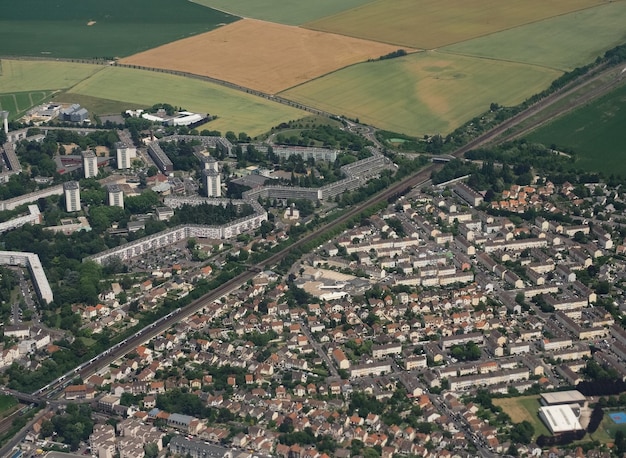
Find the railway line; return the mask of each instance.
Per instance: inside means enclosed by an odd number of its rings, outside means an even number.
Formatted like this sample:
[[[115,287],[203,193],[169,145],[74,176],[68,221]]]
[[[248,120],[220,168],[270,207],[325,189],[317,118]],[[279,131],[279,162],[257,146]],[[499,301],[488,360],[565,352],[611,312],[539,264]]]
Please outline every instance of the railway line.
[[[184,307],[177,309],[141,330],[136,334],[126,339],[69,372],[32,394],[33,397],[43,401],[53,399],[76,377],[86,378],[137,347],[168,329],[172,324],[180,321],[198,312],[211,303],[226,295],[257,275],[259,266],[251,268],[221,285],[217,288]],[[270,267],[278,264],[293,250],[306,244],[349,220],[371,206],[404,194],[413,188],[428,183],[432,172],[439,168],[442,164],[432,164],[394,184],[365,201],[347,210],[339,217],[304,236],[288,247],[266,259],[263,264]],[[509,130],[532,117],[583,87],[616,69],[598,70],[594,75],[586,75],[569,84],[560,90],[543,99],[517,115],[507,120],[453,152],[451,156],[459,158],[468,151],[479,146],[494,142],[500,143],[509,140],[508,136],[500,136]],[[581,98],[579,103],[585,103],[611,89],[618,82],[614,80],[590,92],[590,96]],[[520,130],[514,135],[522,135],[535,125]],[[573,108],[568,104],[567,109]]]

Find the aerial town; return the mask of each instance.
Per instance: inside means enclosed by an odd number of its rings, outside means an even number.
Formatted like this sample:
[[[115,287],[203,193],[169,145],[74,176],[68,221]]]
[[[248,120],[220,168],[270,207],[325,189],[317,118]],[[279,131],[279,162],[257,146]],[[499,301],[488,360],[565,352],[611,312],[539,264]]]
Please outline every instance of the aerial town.
[[[5,117],[1,180],[14,195],[1,201],[3,346],[0,354],[5,400],[18,399],[13,409],[21,418],[7,455],[91,456],[101,458],[157,456],[322,458],[327,457],[468,457],[472,456],[607,457],[626,451],[624,435],[610,433],[611,426],[626,422],[624,391],[626,376],[626,331],[623,327],[626,233],[620,210],[626,207],[624,188],[598,180],[553,183],[539,168],[513,172],[504,164],[472,164],[474,173],[448,177],[446,173],[459,159],[393,156],[381,142],[353,122],[338,123],[331,135],[350,137],[352,147],[294,146],[229,134],[198,133],[192,126],[205,116],[183,111],[167,119],[163,107],[151,114],[129,111],[120,120],[146,119],[147,129],[87,127],[80,107],[47,107],[27,120],[33,125],[10,131]],[[330,222],[360,205],[355,191],[397,175],[412,164],[416,169],[438,161],[429,177],[360,212],[330,233],[320,221]],[[512,174],[497,193],[475,185],[482,176]],[[295,241],[308,231],[318,236],[305,249]],[[75,124],[61,125],[44,118],[50,111]],[[10,415],[0,422],[6,432],[12,425]]]

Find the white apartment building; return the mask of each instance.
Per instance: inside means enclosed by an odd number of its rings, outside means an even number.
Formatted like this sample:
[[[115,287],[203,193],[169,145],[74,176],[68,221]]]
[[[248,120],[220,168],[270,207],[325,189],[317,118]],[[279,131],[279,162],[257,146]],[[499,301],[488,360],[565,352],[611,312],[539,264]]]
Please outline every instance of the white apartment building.
[[[63,184],[66,208],[66,212],[76,212],[81,210],[80,197],[80,192],[79,183],[75,181],[70,181]]]

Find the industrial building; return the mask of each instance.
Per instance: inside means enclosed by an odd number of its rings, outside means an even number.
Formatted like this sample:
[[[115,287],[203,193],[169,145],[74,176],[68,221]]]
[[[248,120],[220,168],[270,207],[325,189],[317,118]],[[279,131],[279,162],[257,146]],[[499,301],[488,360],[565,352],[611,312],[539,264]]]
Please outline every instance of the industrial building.
[[[75,181],[71,181],[64,183],[63,188],[65,197],[66,211],[69,212],[76,212],[81,210],[80,197],[80,192],[79,183]]]
[[[566,404],[577,404],[583,406],[586,401],[586,397],[578,390],[569,390],[567,391],[545,393],[541,394],[541,404],[546,406]]]

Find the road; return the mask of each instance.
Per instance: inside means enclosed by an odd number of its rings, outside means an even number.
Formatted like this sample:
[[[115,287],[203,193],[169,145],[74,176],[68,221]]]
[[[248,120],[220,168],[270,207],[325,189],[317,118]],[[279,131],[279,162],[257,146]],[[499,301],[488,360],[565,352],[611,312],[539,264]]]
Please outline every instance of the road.
[[[308,340],[311,345],[317,353],[325,362],[331,375],[335,377],[339,377],[338,371],[334,364],[323,347],[312,335],[308,327],[308,325],[303,322],[301,324],[301,328]]]

